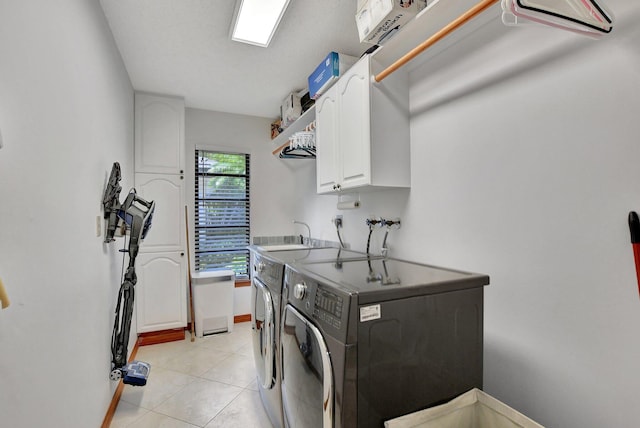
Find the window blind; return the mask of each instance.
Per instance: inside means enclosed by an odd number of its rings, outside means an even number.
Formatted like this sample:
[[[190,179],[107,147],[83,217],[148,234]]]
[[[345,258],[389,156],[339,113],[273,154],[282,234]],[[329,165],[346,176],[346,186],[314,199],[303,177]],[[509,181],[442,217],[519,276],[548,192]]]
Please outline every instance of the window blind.
[[[217,269],[232,269],[238,277],[249,277],[249,252],[247,248],[250,240],[250,154],[230,153],[195,149],[195,175],[194,262],[196,271],[203,271]]]

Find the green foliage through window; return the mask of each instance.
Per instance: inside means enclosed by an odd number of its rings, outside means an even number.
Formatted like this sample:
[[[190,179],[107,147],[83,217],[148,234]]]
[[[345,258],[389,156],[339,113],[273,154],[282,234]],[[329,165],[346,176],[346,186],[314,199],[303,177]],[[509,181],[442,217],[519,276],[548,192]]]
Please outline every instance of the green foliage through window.
[[[195,184],[195,269],[201,271],[220,269],[233,269],[238,277],[249,277],[249,253],[247,248],[250,237],[250,200],[249,195],[250,173],[250,156],[246,154],[217,152],[196,149],[195,154],[196,177]]]

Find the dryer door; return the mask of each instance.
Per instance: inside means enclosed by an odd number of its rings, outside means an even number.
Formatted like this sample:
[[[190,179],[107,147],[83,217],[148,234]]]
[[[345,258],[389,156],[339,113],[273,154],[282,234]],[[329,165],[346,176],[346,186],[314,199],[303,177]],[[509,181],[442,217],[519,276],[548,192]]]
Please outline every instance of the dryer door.
[[[297,310],[288,304],[284,313],[281,332],[282,360],[282,389],[285,427],[314,427],[333,428],[334,389],[331,363],[327,347],[320,331]]]
[[[257,279],[255,277],[252,282],[252,332],[254,359],[259,383],[264,389],[270,389],[274,386],[275,382],[275,312],[272,296],[268,288]]]

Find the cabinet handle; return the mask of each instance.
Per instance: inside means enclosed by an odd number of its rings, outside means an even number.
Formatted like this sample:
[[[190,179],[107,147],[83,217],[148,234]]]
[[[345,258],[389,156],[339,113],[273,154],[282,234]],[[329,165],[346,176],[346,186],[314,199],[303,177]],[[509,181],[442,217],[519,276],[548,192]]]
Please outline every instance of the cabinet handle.
[[[181,180],[185,178],[181,175],[180,178]]]
[[[180,170],[180,174],[183,174],[185,172],[182,170]]]
[[[180,253],[181,257],[184,257],[184,252],[182,252]]]

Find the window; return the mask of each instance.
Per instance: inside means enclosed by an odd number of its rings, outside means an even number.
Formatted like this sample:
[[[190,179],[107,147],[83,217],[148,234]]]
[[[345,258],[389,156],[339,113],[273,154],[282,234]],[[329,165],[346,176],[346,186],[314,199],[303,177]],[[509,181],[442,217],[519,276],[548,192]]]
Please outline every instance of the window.
[[[247,248],[250,238],[250,201],[249,197],[250,167],[250,155],[245,154],[200,150],[196,149],[195,154],[196,175],[195,180],[195,261],[195,270],[202,271],[217,269],[230,269],[235,271],[237,277],[249,277],[249,252]]]

